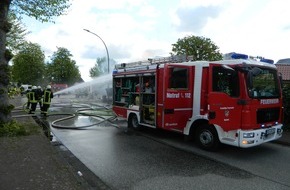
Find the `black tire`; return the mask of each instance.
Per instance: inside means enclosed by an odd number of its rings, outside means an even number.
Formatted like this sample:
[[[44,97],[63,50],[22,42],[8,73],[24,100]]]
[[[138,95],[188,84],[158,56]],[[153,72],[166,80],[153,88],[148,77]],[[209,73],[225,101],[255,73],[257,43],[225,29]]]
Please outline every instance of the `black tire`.
[[[202,125],[197,129],[196,136],[196,141],[199,147],[205,150],[211,151],[215,151],[219,148],[220,142],[216,131],[214,127],[212,126],[206,125]]]
[[[130,128],[139,129],[140,127],[137,116],[135,115],[137,114],[131,114],[128,121],[128,128]]]

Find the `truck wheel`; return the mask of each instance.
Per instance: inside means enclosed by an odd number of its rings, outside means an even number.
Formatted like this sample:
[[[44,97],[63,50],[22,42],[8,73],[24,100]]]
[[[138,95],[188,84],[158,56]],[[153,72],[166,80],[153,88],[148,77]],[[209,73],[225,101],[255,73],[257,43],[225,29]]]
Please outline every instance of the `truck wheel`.
[[[128,122],[128,127],[130,128],[139,129],[140,128],[138,120],[136,115],[135,114],[131,114],[133,115],[130,115]]]
[[[197,130],[196,137],[197,144],[198,144],[200,148],[205,149],[203,150],[216,151],[218,148],[220,143],[218,137],[217,133],[214,127],[212,126],[206,125],[202,125],[204,126],[200,126]]]

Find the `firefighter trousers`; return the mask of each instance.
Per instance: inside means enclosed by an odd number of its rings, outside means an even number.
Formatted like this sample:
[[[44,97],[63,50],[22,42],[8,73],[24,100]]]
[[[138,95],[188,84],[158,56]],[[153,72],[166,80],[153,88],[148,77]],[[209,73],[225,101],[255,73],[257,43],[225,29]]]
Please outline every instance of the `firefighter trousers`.
[[[30,101],[28,101],[26,107],[26,109],[30,109],[30,103],[31,105]]]
[[[41,114],[44,114],[46,116],[48,112],[48,110],[50,106],[50,104],[43,103],[42,107]]]
[[[34,114],[36,109],[37,103],[38,102],[31,102],[31,105],[30,112],[28,113],[33,114]]]

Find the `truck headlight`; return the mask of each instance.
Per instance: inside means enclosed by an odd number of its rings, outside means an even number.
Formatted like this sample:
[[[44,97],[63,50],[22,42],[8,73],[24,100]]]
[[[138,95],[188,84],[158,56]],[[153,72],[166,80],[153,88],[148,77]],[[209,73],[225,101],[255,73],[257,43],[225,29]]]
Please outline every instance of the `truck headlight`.
[[[243,138],[253,138],[255,135],[255,133],[253,132],[249,133],[243,133]]]
[[[248,140],[244,140],[243,139],[242,144],[253,144],[254,142],[254,140],[250,140],[246,141]]]

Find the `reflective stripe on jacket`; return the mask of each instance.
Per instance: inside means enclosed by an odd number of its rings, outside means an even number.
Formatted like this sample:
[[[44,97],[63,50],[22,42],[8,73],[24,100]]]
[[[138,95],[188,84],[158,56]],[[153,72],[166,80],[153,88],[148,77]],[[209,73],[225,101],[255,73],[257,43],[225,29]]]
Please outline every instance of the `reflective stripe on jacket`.
[[[43,104],[50,104],[51,100],[51,98],[53,98],[52,92],[49,90],[45,90],[43,94]]]
[[[32,103],[37,103],[37,99],[35,97],[35,92],[33,91],[32,90],[29,94],[29,101]]]

